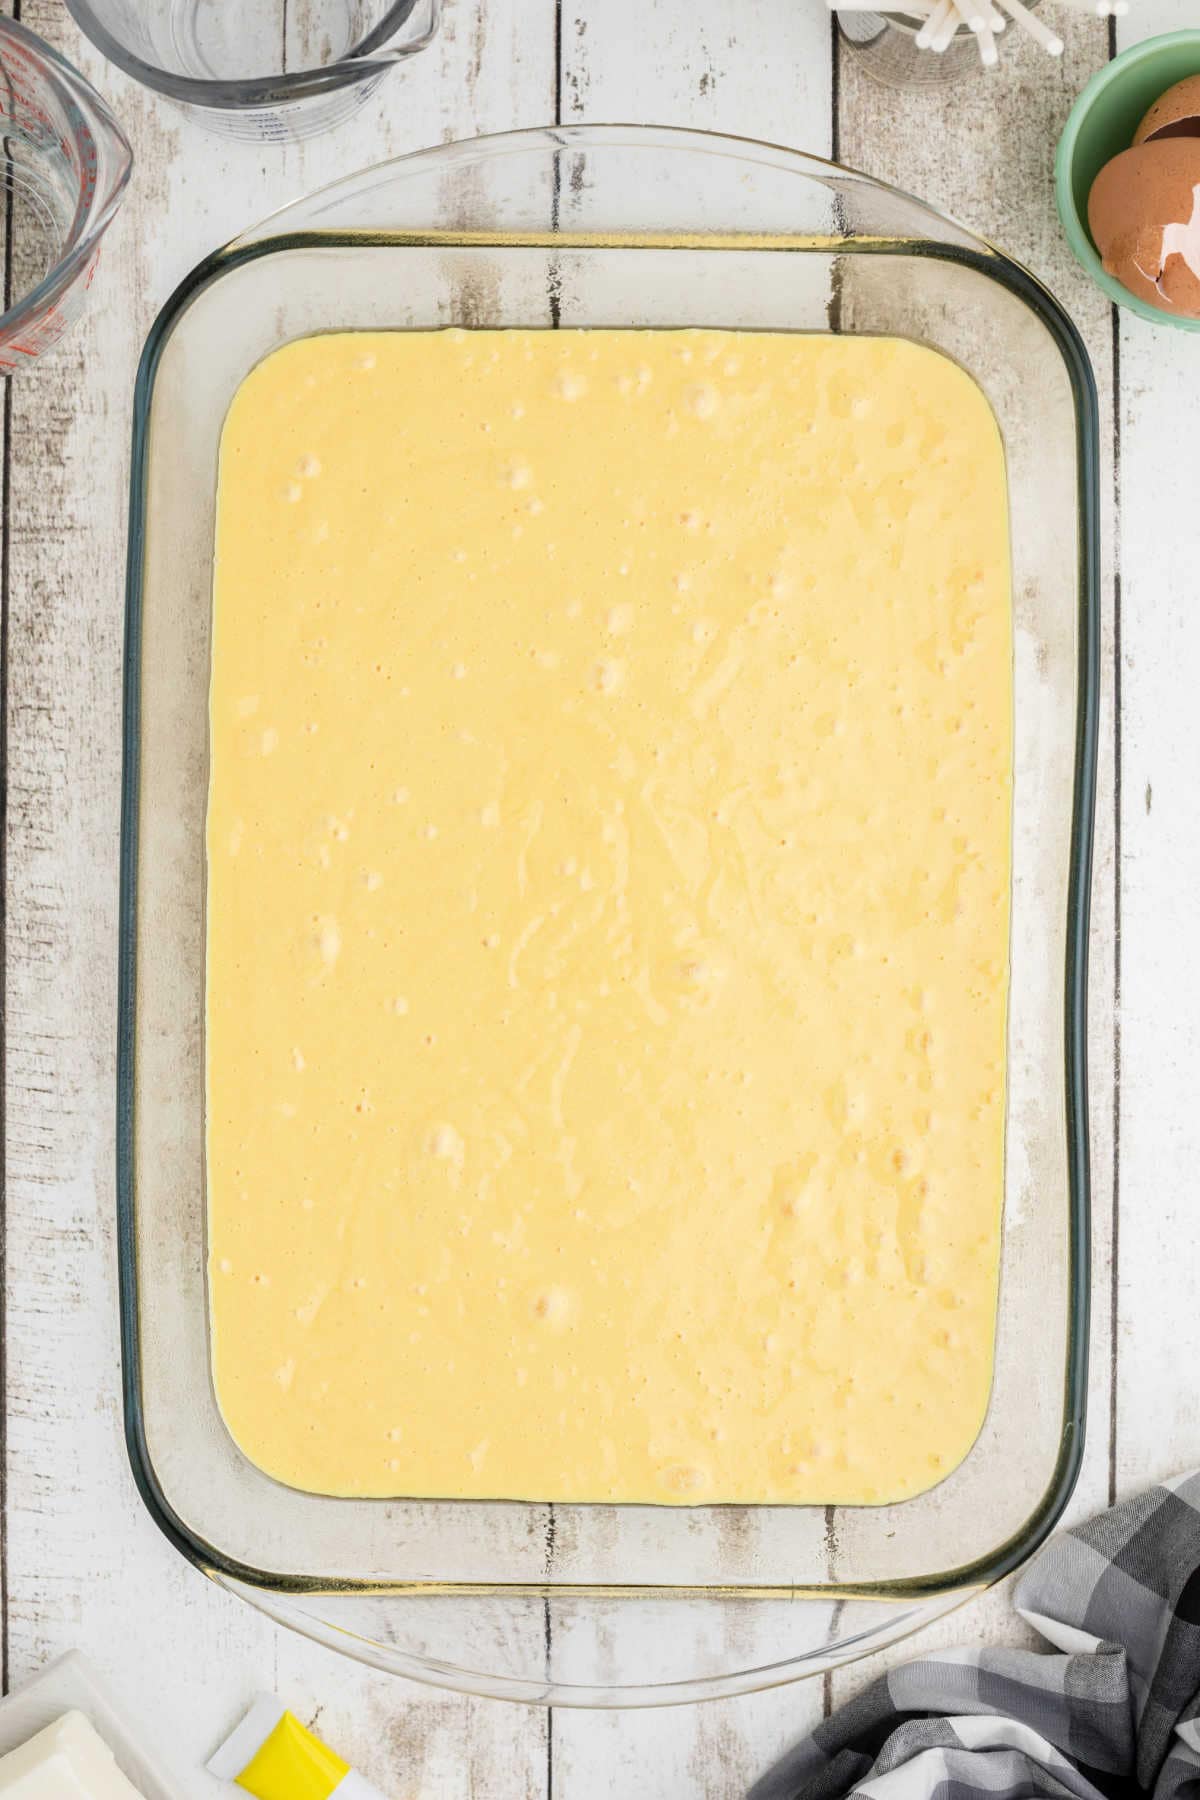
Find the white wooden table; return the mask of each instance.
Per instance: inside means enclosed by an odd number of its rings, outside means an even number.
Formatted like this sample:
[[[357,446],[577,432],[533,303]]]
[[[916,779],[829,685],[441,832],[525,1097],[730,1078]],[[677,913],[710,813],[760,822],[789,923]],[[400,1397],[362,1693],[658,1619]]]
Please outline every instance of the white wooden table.
[[[274,1688],[394,1798],[521,1800],[735,1796],[787,1741],[876,1669],[876,1664],[747,1700],[649,1713],[550,1713],[438,1693],[375,1675],[284,1634],[194,1573],[158,1535],[134,1492],[121,1439],[115,1292],[113,1115],[121,644],[129,424],[135,361],[153,314],[203,253],[286,200],[364,164],[436,141],[555,120],[670,122],[752,135],[838,157],[949,208],[1043,274],[1080,323],[1095,363],[1104,439],[1103,728],[1092,946],[1091,1035],[1095,1274],[1090,1436],[1075,1514],[1200,1458],[1200,1315],[1193,1179],[1200,1058],[1200,970],[1195,897],[1200,888],[1196,428],[1200,340],[1114,313],[1075,268],[1056,225],[1051,192],[1052,145],[1075,93],[1115,47],[1195,20],[1190,0],[1138,0],[1118,27],[1066,13],[1063,61],[1008,44],[1002,73],[919,98],[875,88],[836,47],[822,0],[451,0],[438,46],[388,78],[354,123],[307,146],[282,150],[222,144],[116,74],[79,37],[58,0],[0,0],[77,62],[114,104],[135,146],[133,188],[106,242],[89,315],[51,360],[4,395],[0,549],[0,678],[4,683],[3,945],[4,1403],[0,1465],[0,1656],[10,1686],[71,1645],[88,1650],[138,1712],[188,1800],[220,1794],[199,1764],[257,1687]],[[940,1638],[1018,1638],[1003,1590],[946,1622]]]

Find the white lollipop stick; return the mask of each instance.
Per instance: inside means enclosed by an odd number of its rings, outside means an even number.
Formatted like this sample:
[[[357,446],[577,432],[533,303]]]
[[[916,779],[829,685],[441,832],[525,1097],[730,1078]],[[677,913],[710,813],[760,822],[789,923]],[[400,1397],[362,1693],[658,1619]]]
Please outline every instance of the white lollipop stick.
[[[998,52],[993,31],[989,26],[978,32],[977,39],[981,61],[984,67],[995,66],[998,62]]]
[[[970,30],[976,33],[982,33],[988,29],[988,15],[989,7],[988,0],[956,0],[957,9]]]
[[[999,0],[1003,7],[1017,24],[1052,56],[1062,55],[1065,46],[1063,40],[1052,31],[1019,0]]]
[[[993,34],[997,35],[1004,31],[1007,24],[1007,20],[994,4],[991,4],[989,14],[989,27]]]
[[[917,33],[914,41],[917,48],[927,48],[931,46],[934,36],[941,28],[947,15],[953,11],[953,0],[937,0],[933,9]]]
[[[952,3],[945,21],[934,36],[930,46],[936,54],[941,54],[946,51],[954,37],[962,20],[956,4]]]

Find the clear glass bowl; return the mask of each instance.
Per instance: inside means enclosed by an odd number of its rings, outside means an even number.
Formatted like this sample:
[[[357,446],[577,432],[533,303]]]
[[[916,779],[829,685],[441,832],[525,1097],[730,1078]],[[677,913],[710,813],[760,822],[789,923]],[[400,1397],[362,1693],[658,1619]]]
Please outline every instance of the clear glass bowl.
[[[5,213],[5,291],[8,303],[0,316],[0,375],[27,368],[60,340],[82,311],[96,269],[101,239],[121,204],[132,166],[130,146],[108,107],[82,76],[43,40],[14,20],[0,17],[0,134],[3,140],[0,197]]]
[[[199,124],[234,138],[268,141],[302,140],[341,123],[367,99],[396,62],[426,47],[437,34],[442,0],[307,0],[299,7],[283,0],[105,0],[65,0],[75,23],[106,57],[130,77],[177,103]]]
[[[939,53],[917,47],[915,39],[923,20],[909,14],[847,10],[836,14],[839,34],[860,67],[883,85],[898,88],[940,88],[976,74],[985,75],[975,35],[961,25],[945,50]]]
[[[893,89],[937,89],[974,77],[987,81],[1000,76],[1014,44],[1025,41],[1022,31],[1008,29],[1008,18],[999,10],[996,37],[999,62],[989,67],[982,64],[978,37],[962,23],[942,53],[918,47],[916,40],[924,19],[910,13],[843,9],[836,14],[839,35],[860,68],[878,82]],[[1042,0],[1028,0],[1028,11],[1038,12]]]
[[[372,169],[285,210],[201,264],[166,305],[147,342],[138,382],[133,457],[127,639],[119,1099],[120,1235],[127,1433],[136,1479],[157,1523],[201,1569],[292,1626],[378,1667],[470,1691],[557,1704],[651,1704],[747,1690],[825,1670],[894,1641],[1003,1575],[1031,1552],[1057,1520],[1078,1470],[1084,1418],[1088,1291],[1088,1191],[1084,1027],[1097,690],[1096,410],[1090,369],[1074,327],[1035,278],[965,230],[905,195],[819,160],[759,144],[680,131],[572,126],[450,145]],[[995,1381],[985,1427],[964,1464],[928,1494],[880,1508],[673,1508],[342,1500],[284,1489],[247,1462],[222,1426],[209,1373],[203,1134],[205,827],[212,552],[218,437],[229,400],[246,373],[279,343],[323,329],[404,328],[457,326],[715,326],[898,334],[936,346],[968,368],[989,397],[1005,435],[1012,521],[1016,731],[1011,1002],[1003,1244]]]

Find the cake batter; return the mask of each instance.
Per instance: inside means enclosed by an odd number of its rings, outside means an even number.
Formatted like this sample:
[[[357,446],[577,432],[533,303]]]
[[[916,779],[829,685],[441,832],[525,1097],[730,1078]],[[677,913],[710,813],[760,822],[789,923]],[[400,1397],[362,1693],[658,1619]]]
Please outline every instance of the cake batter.
[[[932,1486],[962,1459],[982,1423],[991,1378],[1002,1191],[1011,762],[1011,632],[1005,474],[996,420],[972,379],[937,353],[901,340],[710,331],[459,331],[316,335],[274,352],[241,385],[223,431],[218,502],[208,838],[208,1173],[214,1375],[227,1426],[248,1457],[280,1481],[321,1493],[670,1503],[894,1501]]]

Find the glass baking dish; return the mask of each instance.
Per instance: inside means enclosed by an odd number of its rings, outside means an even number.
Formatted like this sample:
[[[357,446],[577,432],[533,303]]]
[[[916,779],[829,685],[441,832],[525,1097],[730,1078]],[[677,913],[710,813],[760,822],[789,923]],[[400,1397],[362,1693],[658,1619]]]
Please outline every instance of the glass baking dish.
[[[1088,1294],[1088,1174],[1084,1033],[1097,692],[1096,409],[1088,360],[1071,323],[1033,276],[920,202],[835,165],[766,145],[666,129],[574,127],[525,132],[432,150],[373,169],[290,207],[208,259],[179,287],[149,334],[138,379],[133,452],[127,620],[119,1073],[119,1201],[126,1427],[135,1476],[156,1522],[199,1568],[294,1627],[379,1667],[471,1691],[558,1704],[647,1704],[738,1692],[825,1670],[891,1642],[994,1581],[1030,1554],[1060,1516],[1078,1469],[1084,1424]],[[281,342],[324,329],[450,326],[708,326],[898,334],[936,347],[964,365],[987,394],[1003,429],[1010,488],[1015,640],[1014,840],[1005,1197],[996,1368],[987,1422],[966,1461],[934,1490],[891,1507],[662,1508],[330,1499],[281,1487],[243,1458],[221,1422],[210,1376],[205,1262],[204,933],[210,606],[218,439],[228,402],[247,371]]]

